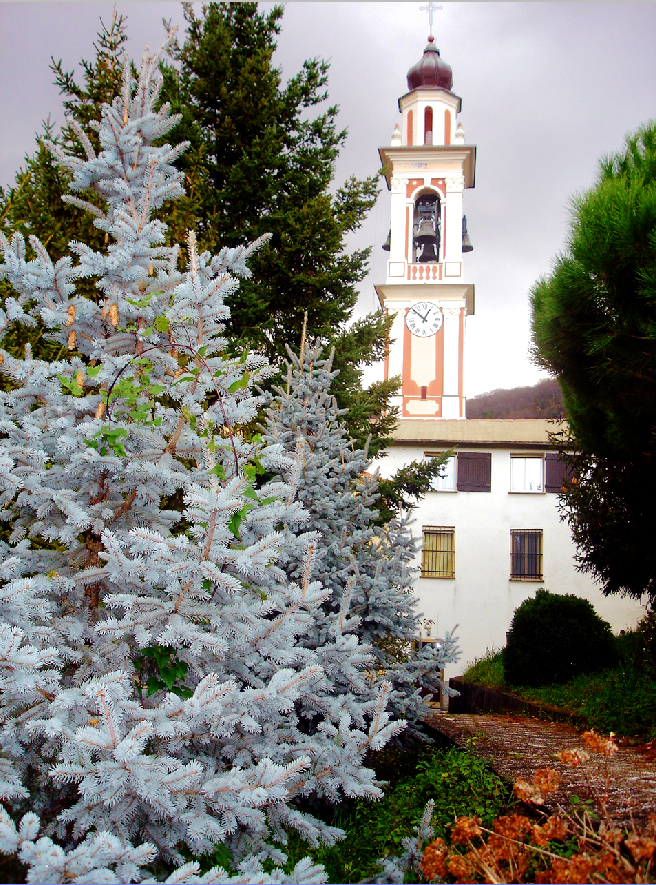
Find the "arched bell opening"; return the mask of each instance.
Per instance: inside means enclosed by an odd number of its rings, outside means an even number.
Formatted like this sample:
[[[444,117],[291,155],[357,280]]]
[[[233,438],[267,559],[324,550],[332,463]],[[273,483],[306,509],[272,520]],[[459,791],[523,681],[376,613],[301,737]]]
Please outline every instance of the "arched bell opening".
[[[441,202],[437,193],[421,194],[415,201],[414,205],[413,226],[413,259],[415,263],[435,263],[439,261],[441,236]]]

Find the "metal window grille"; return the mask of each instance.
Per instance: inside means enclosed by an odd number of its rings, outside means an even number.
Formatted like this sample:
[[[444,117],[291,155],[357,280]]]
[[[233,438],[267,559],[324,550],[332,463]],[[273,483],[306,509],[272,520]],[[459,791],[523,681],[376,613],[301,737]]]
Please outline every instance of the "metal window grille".
[[[542,545],[542,530],[511,530],[511,578],[528,579],[542,579],[543,560]]]
[[[423,531],[422,566],[421,573],[422,577],[442,578],[455,578],[455,529],[451,527],[441,527],[425,526]]]

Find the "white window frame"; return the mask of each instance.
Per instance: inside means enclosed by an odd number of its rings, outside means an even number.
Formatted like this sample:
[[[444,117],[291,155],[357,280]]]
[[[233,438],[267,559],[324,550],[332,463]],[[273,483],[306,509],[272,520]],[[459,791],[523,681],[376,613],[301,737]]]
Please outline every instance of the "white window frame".
[[[544,455],[518,454],[511,454],[510,465],[510,493],[517,494],[545,494],[545,460]],[[534,462],[530,470],[528,462]],[[536,478],[538,471],[540,479]]]
[[[434,478],[431,482],[431,490],[438,492],[457,492],[457,454],[449,456],[449,457],[442,467],[443,471],[446,468],[445,474]],[[438,457],[442,453],[432,454],[426,456],[431,458]]]

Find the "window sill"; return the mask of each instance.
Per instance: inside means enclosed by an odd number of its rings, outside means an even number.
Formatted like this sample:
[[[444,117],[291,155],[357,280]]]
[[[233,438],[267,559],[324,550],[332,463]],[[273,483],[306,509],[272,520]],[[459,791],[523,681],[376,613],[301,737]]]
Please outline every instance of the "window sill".
[[[455,580],[455,574],[451,575],[432,575],[420,574],[420,578],[424,579],[437,580]]]
[[[509,495],[543,495],[547,492],[543,490],[509,490]]]
[[[508,581],[515,582],[534,582],[540,583],[544,581],[543,576],[510,576]]]

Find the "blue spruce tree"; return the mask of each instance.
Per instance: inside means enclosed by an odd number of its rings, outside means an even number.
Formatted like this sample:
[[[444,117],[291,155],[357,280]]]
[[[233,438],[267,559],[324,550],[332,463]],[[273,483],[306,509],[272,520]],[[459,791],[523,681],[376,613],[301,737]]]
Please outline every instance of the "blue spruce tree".
[[[378,477],[370,472],[366,451],[356,448],[348,433],[331,388],[337,373],[332,367],[332,356],[323,359],[319,345],[306,347],[303,341],[299,357],[288,348],[289,360],[286,386],[278,389],[268,410],[264,438],[269,445],[282,445],[287,453],[300,452],[299,499],[309,514],[308,527],[318,533],[316,574],[330,593],[313,625],[301,640],[305,646],[323,654],[324,645],[339,629],[371,648],[376,664],[369,670],[368,693],[375,694],[381,675],[392,684],[390,708],[398,719],[407,720],[408,728],[399,736],[403,739],[425,735],[422,726],[427,714],[426,690],[435,694],[445,689],[440,680],[440,669],[457,658],[455,637],[448,635],[434,646],[417,649],[421,618],[412,589],[416,544],[411,535],[408,520],[393,520],[383,527],[377,526]],[[294,581],[302,580],[304,564],[301,537],[285,547],[287,575]],[[352,684],[343,664],[335,660],[328,669],[337,691],[348,694]]]
[[[298,496],[302,484],[304,451],[245,438],[239,428],[253,421],[262,402],[252,386],[269,372],[262,357],[228,358],[222,331],[229,313],[224,300],[249,273],[246,260],[260,244],[199,254],[192,231],[185,252],[165,246],[165,226],[153,216],[164,201],[182,194],[181,177],[172,164],[181,149],[159,146],[175,121],[166,106],[156,111],[160,79],[157,56],[146,56],[137,83],[125,64],[122,95],[102,109],[98,152],[78,126],[84,159],[50,146],[61,164],[72,172],[72,203],[93,213],[95,226],[109,237],[106,255],[78,241],[54,264],[37,238],[2,238],[0,272],[18,294],[0,309],[0,330],[11,322],[42,325],[60,353],[53,363],[0,351],[0,495],[4,525],[0,595],[0,850],[27,865],[30,882],[139,882],[156,859],[170,882],[321,882],[326,875],[306,858],[289,874],[264,872],[263,861],[283,864],[287,830],[296,830],[312,844],[333,842],[341,834],[303,810],[303,797],[380,796],[374,774],[361,761],[403,728],[387,715],[388,682],[374,694],[363,689],[372,662],[359,640],[336,627],[324,635],[321,653],[303,639],[324,627],[324,605],[332,589],[315,579],[320,541]],[[217,867],[201,877],[197,862],[184,862],[183,849],[195,855],[212,850],[219,842],[233,859],[235,872]],[[339,659],[346,680],[337,688],[325,662]],[[264,482],[265,473],[285,475],[286,481]],[[294,557],[300,568],[291,576],[286,565]],[[314,710],[311,730],[302,713]],[[179,497],[181,510],[166,503]]]

